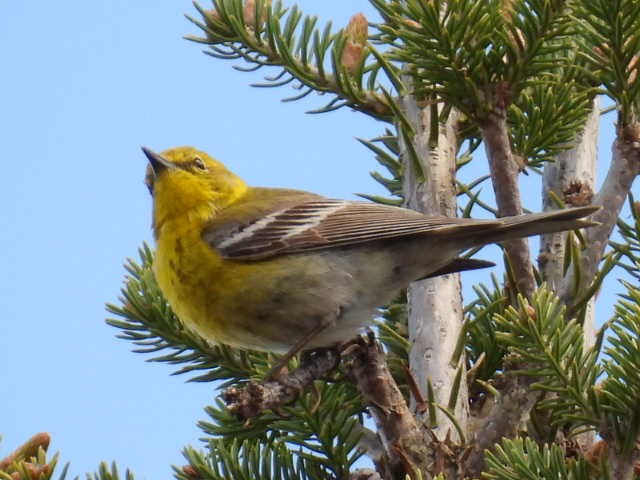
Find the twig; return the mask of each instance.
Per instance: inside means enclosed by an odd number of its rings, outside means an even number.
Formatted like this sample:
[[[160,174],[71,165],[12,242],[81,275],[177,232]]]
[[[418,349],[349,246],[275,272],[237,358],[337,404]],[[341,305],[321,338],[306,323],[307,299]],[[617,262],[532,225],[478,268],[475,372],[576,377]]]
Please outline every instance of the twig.
[[[267,409],[276,409],[294,401],[303,390],[315,380],[324,377],[336,368],[340,359],[339,351],[333,349],[325,349],[316,351],[298,368],[273,380],[262,382],[251,382],[245,386],[240,388],[234,386],[227,389],[221,396],[227,404],[229,411],[241,419],[246,420],[257,416]]]
[[[233,59],[241,58],[256,65],[256,69],[264,65],[280,67],[303,85],[320,93],[332,93],[345,101],[348,106],[379,120],[390,121],[392,112],[384,96],[373,90],[362,88],[362,80],[357,79],[355,74],[349,72],[342,66],[343,71],[336,71],[335,74],[327,73],[321,65],[314,67],[308,59],[301,58],[281,35],[279,21],[275,17],[267,21],[263,28],[256,29],[250,23],[235,22],[227,23],[231,16],[216,14],[217,20],[213,22],[207,17],[213,15],[214,10],[206,11],[196,4],[197,9],[203,17],[204,23],[189,16],[186,17],[206,34],[205,38],[186,36],[187,39],[213,47],[213,57]],[[367,44],[367,48],[376,58],[382,70],[389,75],[393,73],[383,57],[377,53],[372,45]],[[329,51],[336,44],[334,39],[329,44],[322,46],[331,55]],[[331,110],[331,104],[310,113],[321,112]],[[260,86],[278,86],[279,82],[271,82]],[[268,25],[272,20],[277,28],[269,28]]]

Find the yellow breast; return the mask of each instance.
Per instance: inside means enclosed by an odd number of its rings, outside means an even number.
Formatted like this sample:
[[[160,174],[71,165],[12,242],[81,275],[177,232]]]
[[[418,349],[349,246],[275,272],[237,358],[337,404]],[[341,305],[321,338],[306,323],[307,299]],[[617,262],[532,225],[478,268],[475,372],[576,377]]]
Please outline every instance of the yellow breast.
[[[225,320],[217,311],[218,297],[223,294],[221,272],[222,259],[216,252],[205,244],[200,237],[200,229],[189,226],[185,223],[181,226],[169,223],[164,226],[157,239],[156,257],[154,263],[155,274],[159,285],[174,311],[185,325],[211,341],[222,341]]]

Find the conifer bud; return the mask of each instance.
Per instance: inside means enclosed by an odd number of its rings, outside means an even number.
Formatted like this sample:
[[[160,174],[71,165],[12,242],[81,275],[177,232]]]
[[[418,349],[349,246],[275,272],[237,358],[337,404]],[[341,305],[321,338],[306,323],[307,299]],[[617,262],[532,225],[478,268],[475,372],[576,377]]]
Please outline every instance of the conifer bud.
[[[526,314],[529,319],[533,320],[537,320],[537,315],[536,311],[534,307],[528,304],[526,304],[524,308]]]
[[[419,30],[421,26],[421,24],[414,20],[409,19],[405,19],[403,22],[405,25],[406,26],[412,29]]]
[[[245,25],[249,27],[256,27],[256,4],[255,0],[247,0],[244,6],[243,14],[244,18]],[[263,0],[260,6],[259,19],[258,23],[261,25],[265,23],[267,18],[267,9],[271,7],[271,0]]]
[[[357,70],[364,56],[368,35],[368,23],[364,14],[358,13],[352,17],[344,31],[344,35],[346,41],[344,49],[342,53],[341,64],[349,73],[354,74]]]
[[[208,23],[212,24],[215,22],[220,20],[220,13],[215,8],[211,8],[213,9],[205,10],[205,19]]]
[[[183,473],[189,477],[195,480],[201,479],[203,478],[196,468],[191,465],[186,465],[182,467],[182,469]]]
[[[0,471],[6,470],[12,463],[37,457],[40,450],[41,449],[46,452],[50,442],[50,434],[43,432],[35,435],[28,440],[22,445],[4,459],[0,459]]]

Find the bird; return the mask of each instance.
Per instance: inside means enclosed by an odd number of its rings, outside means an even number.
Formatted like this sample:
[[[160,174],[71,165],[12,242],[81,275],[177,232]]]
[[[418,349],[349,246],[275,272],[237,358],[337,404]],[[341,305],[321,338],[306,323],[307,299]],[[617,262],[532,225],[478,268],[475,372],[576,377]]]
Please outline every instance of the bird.
[[[153,269],[160,289],[184,326],[212,344],[225,344],[237,348],[278,353],[290,358],[301,351],[337,346],[351,340],[374,322],[377,309],[391,301],[412,282],[439,275],[495,265],[486,261],[461,257],[464,251],[474,247],[532,235],[584,228],[596,224],[584,218],[599,209],[594,205],[548,212],[492,219],[454,218],[423,214],[409,209],[370,202],[333,199],[301,190],[250,186],[223,164],[206,153],[190,146],[169,148],[161,153],[142,147],[148,162],[145,180],[153,199],[152,228],[156,246]]]

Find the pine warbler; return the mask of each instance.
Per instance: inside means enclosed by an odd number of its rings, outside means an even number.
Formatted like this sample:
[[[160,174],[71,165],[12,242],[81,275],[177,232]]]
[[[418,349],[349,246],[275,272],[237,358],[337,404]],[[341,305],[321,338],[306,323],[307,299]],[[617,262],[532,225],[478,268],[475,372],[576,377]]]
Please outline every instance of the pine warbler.
[[[461,251],[477,246],[513,238],[585,227],[593,224],[581,219],[598,209],[592,206],[492,220],[481,220],[427,216],[411,210],[372,203],[329,199],[312,193],[294,190],[252,187],[208,155],[191,147],[178,147],[159,154],[143,147],[149,161],[146,182],[153,196],[153,229],[156,242],[155,272],[160,288],[183,323],[209,341],[242,348],[291,354],[302,349],[332,346],[350,340],[373,321],[376,308],[389,302],[412,281],[442,274],[488,266],[490,262],[458,258]]]

